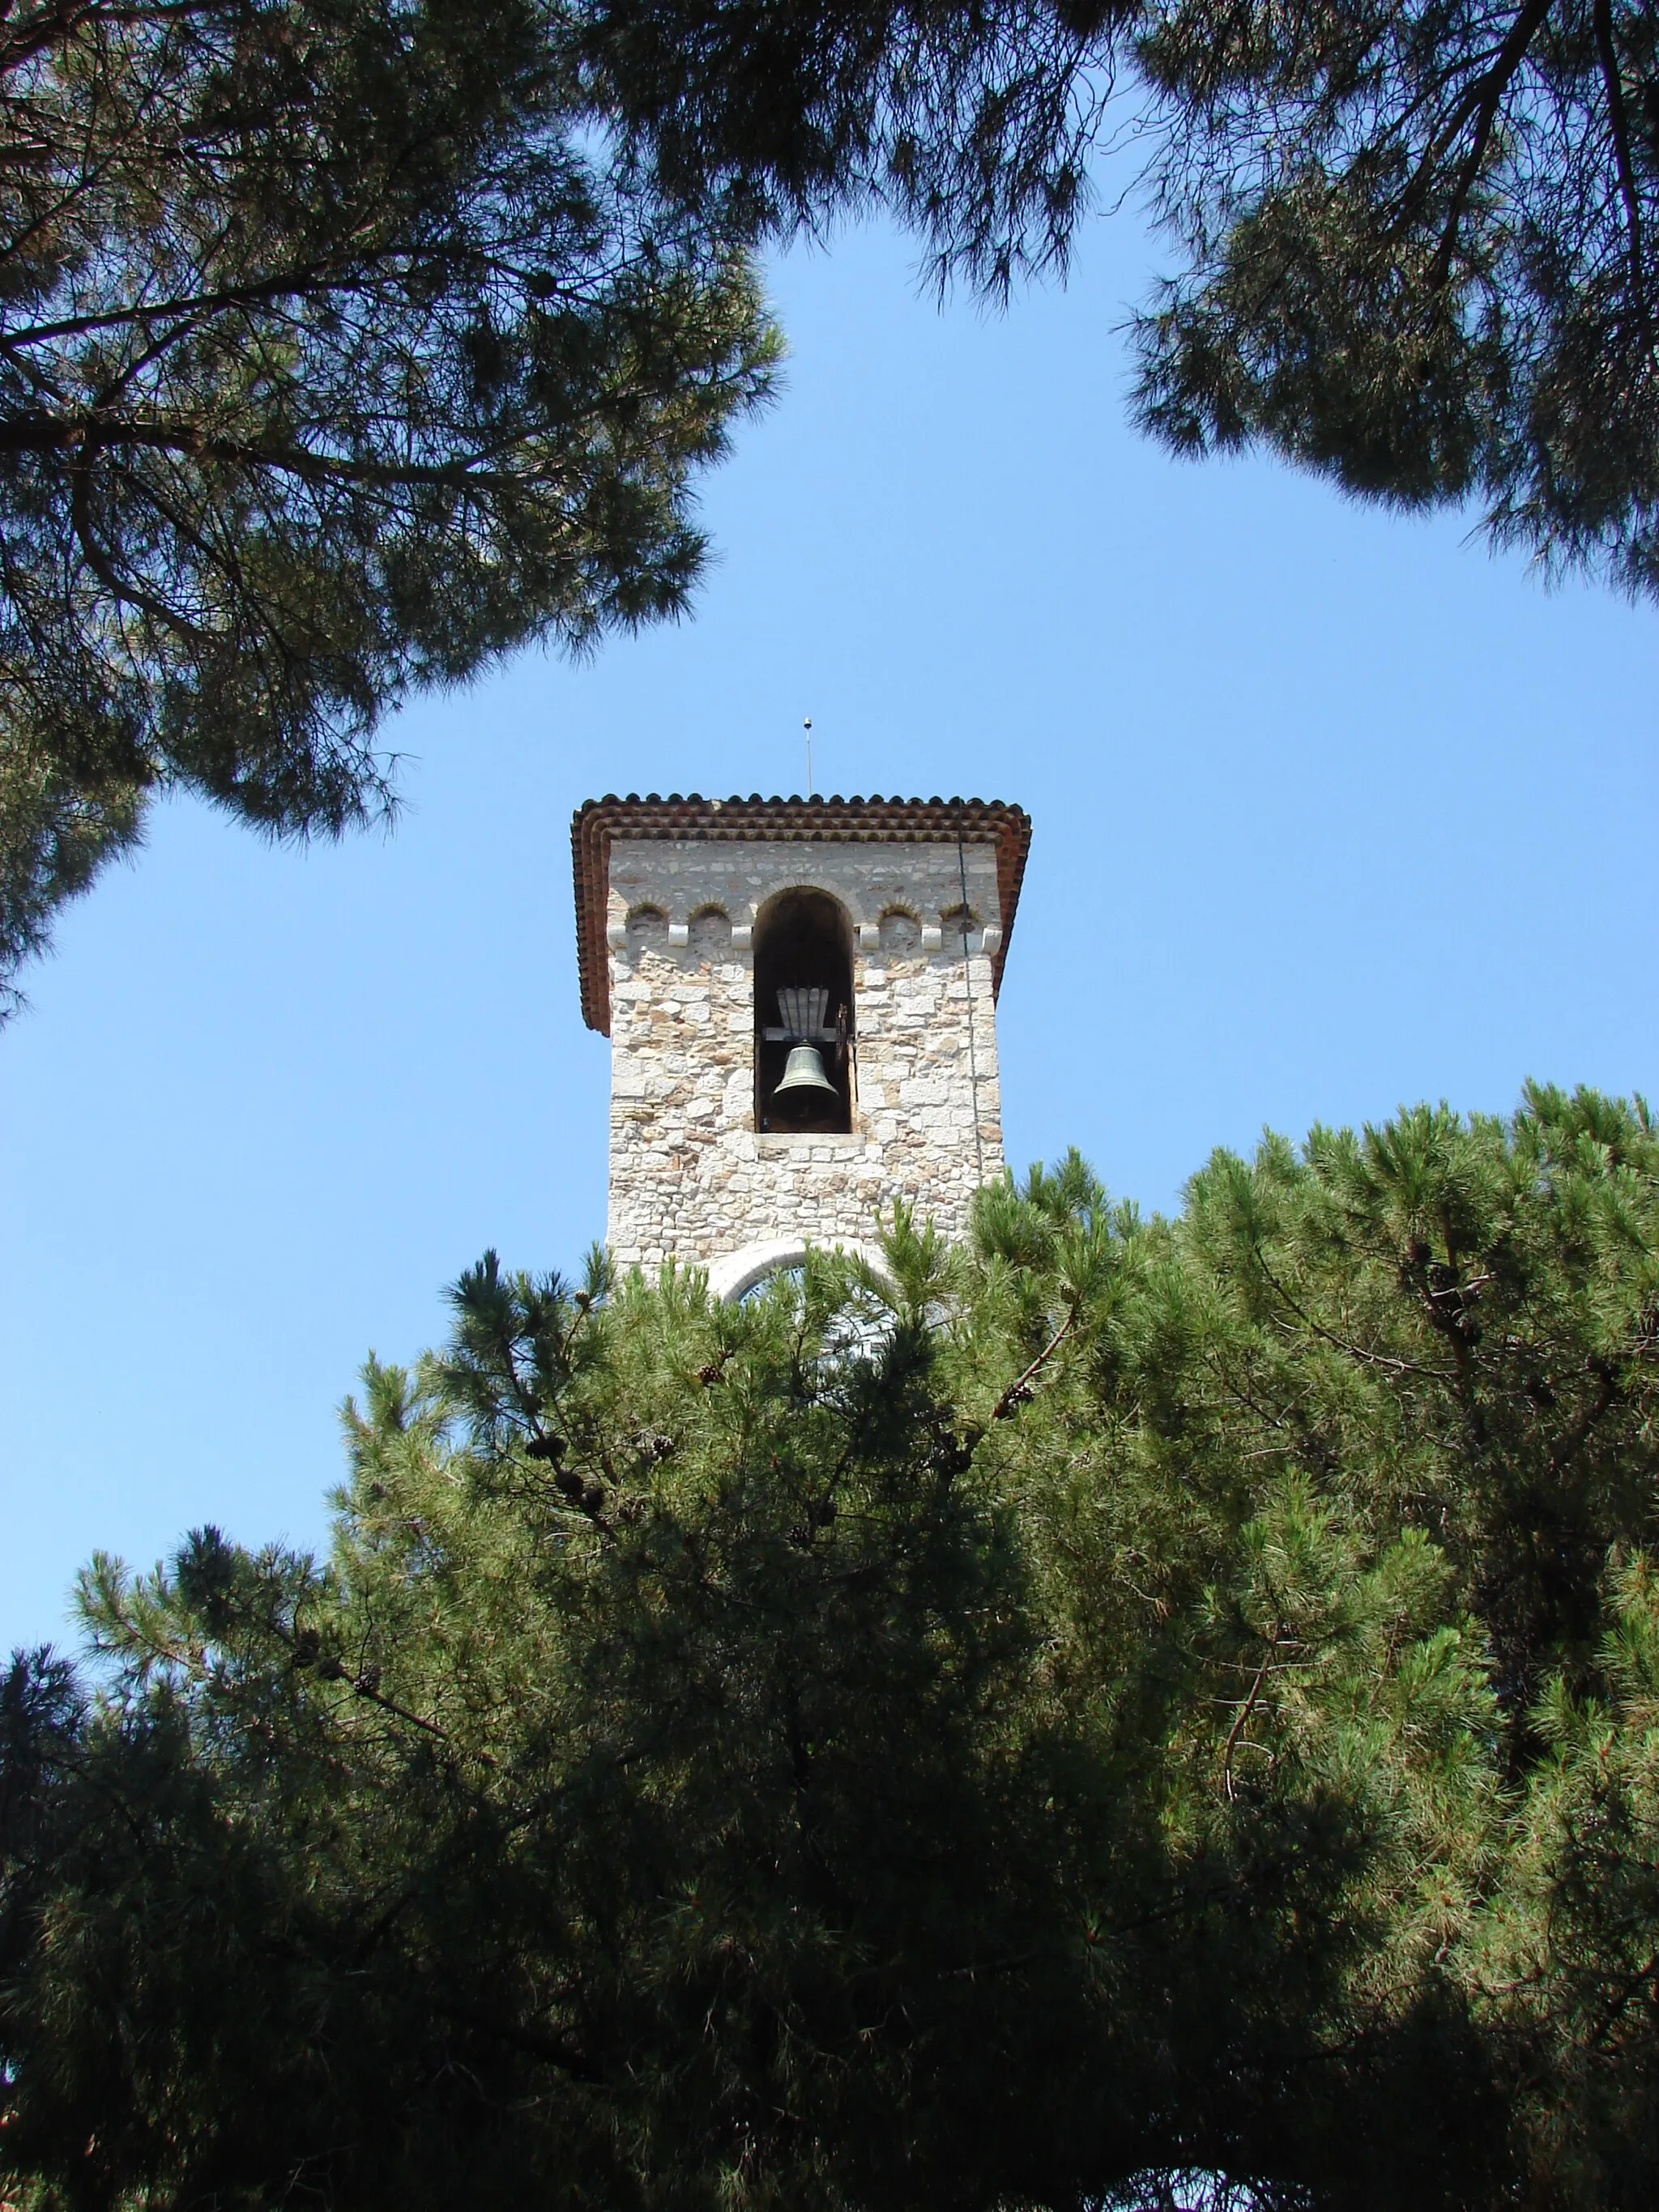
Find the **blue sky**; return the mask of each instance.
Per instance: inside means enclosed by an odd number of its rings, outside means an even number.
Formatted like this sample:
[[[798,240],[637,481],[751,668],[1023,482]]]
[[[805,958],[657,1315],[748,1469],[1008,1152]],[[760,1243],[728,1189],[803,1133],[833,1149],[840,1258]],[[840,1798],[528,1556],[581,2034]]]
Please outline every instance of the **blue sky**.
[[[1034,815],[1033,853],[999,1009],[1008,1152],[1017,1164],[1079,1144],[1116,1192],[1166,1208],[1213,1146],[1249,1146],[1261,1128],[1373,1119],[1422,1096],[1505,1110],[1527,1075],[1659,1094],[1655,616],[1577,581],[1553,592],[1467,538],[1468,520],[1390,518],[1269,463],[1176,464],[1127,427],[1121,322],[1156,258],[1126,222],[1091,229],[1067,289],[1028,293],[1002,318],[918,295],[911,244],[872,228],[778,264],[774,293],[793,348],[784,392],[705,488],[716,557],[692,618],[570,665],[530,653],[464,694],[416,704],[392,727],[408,805],[395,836],[280,852],[191,805],[161,815],[146,854],[74,909],[31,984],[33,1012],[0,1036],[0,1639],[63,1637],[70,1578],[95,1546],[147,1565],[208,1518],[241,1539],[320,1541],[340,1462],[336,1413],[366,1352],[407,1358],[442,1333],[441,1287],[490,1243],[514,1264],[572,1267],[604,1226],[605,1048],[577,1011],[568,823],[581,799],[608,790],[793,791],[803,784],[800,719],[811,714],[820,790],[1007,797]]]

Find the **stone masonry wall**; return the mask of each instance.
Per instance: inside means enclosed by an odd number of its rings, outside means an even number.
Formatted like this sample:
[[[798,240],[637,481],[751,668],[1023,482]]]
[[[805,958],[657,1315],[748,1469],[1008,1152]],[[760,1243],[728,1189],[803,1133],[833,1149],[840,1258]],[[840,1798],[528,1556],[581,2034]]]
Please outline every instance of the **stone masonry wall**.
[[[950,1236],[963,1233],[972,1191],[1003,1170],[991,957],[1001,940],[994,847],[965,846],[970,923],[964,960],[960,865],[956,843],[682,841],[616,842],[611,848],[608,921],[612,1049],[608,1239],[618,1264],[707,1263],[766,1240],[792,1237],[822,1244],[870,1239],[878,1210],[902,1195]],[[803,886],[825,890],[842,903],[853,926],[856,1086],[851,1135],[757,1133],[754,1127],[752,934],[757,914],[775,892]]]

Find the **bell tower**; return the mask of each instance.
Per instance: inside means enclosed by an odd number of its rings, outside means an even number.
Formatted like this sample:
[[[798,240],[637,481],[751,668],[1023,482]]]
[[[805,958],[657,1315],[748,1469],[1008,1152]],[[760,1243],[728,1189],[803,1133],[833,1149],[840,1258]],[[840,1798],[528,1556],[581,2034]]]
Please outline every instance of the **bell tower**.
[[[589,800],[572,821],[581,1007],[589,1026],[611,1037],[608,1243],[618,1265],[654,1267],[669,1259],[708,1267],[715,1293],[731,1297],[812,1245],[870,1248],[878,1210],[901,1197],[951,1237],[964,1232],[973,1191],[1003,1169],[994,1009],[1029,845],[1031,823],[1019,807],[981,800],[654,797]]]

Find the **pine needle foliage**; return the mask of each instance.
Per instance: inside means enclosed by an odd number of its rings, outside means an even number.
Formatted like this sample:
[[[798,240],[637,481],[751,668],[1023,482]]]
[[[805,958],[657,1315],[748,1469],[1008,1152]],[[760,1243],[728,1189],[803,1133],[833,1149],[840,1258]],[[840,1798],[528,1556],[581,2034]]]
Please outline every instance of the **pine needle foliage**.
[[[689,224],[614,173],[556,7],[524,0],[53,0],[7,10],[0,36],[0,993],[45,941],[54,908],[137,836],[147,799],[189,789],[274,836],[328,834],[386,812],[394,793],[379,727],[412,689],[453,684],[531,639],[580,650],[605,633],[681,611],[702,561],[690,487],[738,416],[764,396],[776,349],[741,241],[716,224]]]
[[[842,8],[724,0],[592,0],[582,33],[596,76],[645,168],[690,206],[735,206],[775,224],[824,228],[842,208],[883,202],[924,233],[941,280],[957,273],[1000,299],[1024,273],[1063,265],[1089,213],[1138,196],[1164,229],[1173,274],[1138,319],[1139,419],[1179,453],[1262,444],[1364,496],[1408,507],[1469,501],[1495,543],[1521,546],[1548,572],[1584,568],[1644,598],[1659,590],[1659,23],[1646,0],[1030,0]]]
[[[983,1192],[966,1249],[900,1212],[880,1270],[823,1257],[730,1307],[693,1270],[616,1281],[596,1254],[580,1286],[483,1262],[456,1285],[450,1341],[407,1370],[371,1361],[345,1418],[349,1463],[326,1559],[244,1549],[205,1528],[150,1575],[97,1559],[82,1586],[91,1671],[21,1655],[0,1697],[0,2163],[26,2212],[311,2199],[346,2208],[530,2199],[575,2208],[1347,2208],[1640,2206],[1655,2194],[1659,1928],[1659,1137],[1643,1103],[1535,1089],[1508,1121],[1417,1108],[1380,1127],[1213,1157],[1171,1220],[1113,1203],[1078,1157]]]

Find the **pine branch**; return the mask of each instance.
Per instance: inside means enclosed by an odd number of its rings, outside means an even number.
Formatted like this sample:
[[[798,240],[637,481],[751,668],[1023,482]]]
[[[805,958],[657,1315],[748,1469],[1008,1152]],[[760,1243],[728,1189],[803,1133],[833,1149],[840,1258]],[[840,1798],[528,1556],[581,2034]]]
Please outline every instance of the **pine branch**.
[[[1048,1343],[1027,1367],[1003,1392],[991,1410],[990,1419],[998,1420],[1008,1419],[1019,1405],[1026,1401],[1031,1395],[1030,1386],[1051,1358],[1072,1331],[1079,1316],[1079,1308],[1074,1304],[1062,1323]]]

